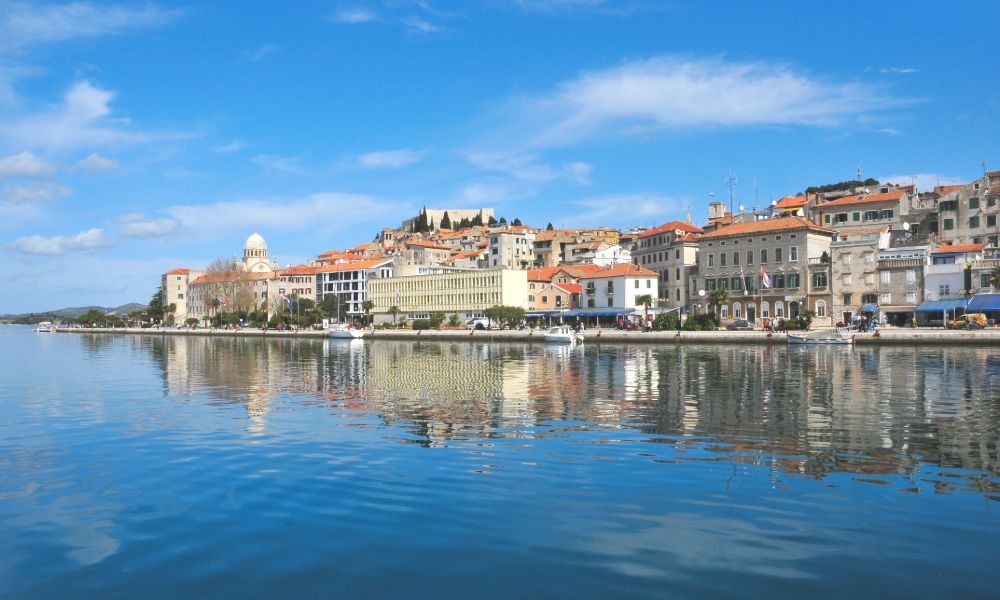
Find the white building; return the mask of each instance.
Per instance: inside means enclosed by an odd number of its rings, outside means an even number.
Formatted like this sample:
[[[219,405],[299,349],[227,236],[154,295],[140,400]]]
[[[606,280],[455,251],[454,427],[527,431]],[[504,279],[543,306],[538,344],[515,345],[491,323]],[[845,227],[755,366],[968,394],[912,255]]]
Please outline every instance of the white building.
[[[369,284],[374,280],[393,276],[393,261],[383,257],[323,266],[316,269],[316,301],[321,304],[326,296],[333,294],[338,295],[346,307],[346,315],[338,315],[341,320],[351,319],[365,314],[363,303],[368,298]]]
[[[519,269],[526,270],[532,268],[534,260],[534,245],[535,233],[531,228],[522,226],[490,229],[488,241],[488,268],[493,269]]]
[[[578,281],[582,287],[581,308],[568,316],[587,317],[613,317],[633,314],[641,304],[637,302],[636,298],[647,294],[655,301],[658,296],[658,274],[645,268],[630,264],[618,264],[579,276]]]

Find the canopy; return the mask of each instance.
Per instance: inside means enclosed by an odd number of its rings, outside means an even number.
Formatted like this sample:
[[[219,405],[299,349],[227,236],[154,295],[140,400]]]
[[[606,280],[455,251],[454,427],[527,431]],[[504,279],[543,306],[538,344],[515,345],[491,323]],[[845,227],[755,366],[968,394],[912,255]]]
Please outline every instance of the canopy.
[[[610,317],[627,316],[633,313],[631,310],[625,309],[590,310],[583,309],[577,309],[566,312],[565,316],[576,317]]]
[[[861,313],[874,313],[878,311],[878,308],[876,304],[864,304],[861,308]]]
[[[569,311],[555,310],[553,311],[530,311],[525,313],[525,317],[533,318],[534,317],[558,317],[567,313]]]
[[[972,297],[967,308],[967,312],[1000,311],[1000,294],[980,294]]]
[[[959,299],[929,301],[925,301],[915,308],[915,312],[920,313],[941,313],[947,310],[951,312],[958,308],[964,309],[969,301],[963,297]]]

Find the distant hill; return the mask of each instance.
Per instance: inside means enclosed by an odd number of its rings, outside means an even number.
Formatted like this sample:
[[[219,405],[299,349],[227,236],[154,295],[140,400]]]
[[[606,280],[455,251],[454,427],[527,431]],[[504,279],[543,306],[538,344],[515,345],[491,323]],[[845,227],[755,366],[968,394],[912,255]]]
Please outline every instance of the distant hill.
[[[44,311],[34,311],[29,313],[19,314],[0,315],[0,318],[7,319],[15,319],[24,318],[34,315],[49,315],[59,318],[69,318],[74,319],[79,317],[91,310],[96,310],[106,314],[119,314],[123,315],[132,312],[145,309],[147,305],[139,303],[129,303],[118,307],[103,307],[99,306],[71,307],[54,310]]]

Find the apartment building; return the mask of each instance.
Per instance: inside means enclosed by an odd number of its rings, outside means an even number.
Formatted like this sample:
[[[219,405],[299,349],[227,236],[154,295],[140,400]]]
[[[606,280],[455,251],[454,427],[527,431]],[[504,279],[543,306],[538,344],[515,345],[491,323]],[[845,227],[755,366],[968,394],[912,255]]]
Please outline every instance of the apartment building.
[[[597,269],[577,277],[582,289],[580,317],[603,316],[610,311],[616,316],[624,312],[632,313],[640,305],[635,298],[648,294],[655,300],[658,296],[658,277],[656,273],[648,269],[631,264],[618,264],[610,267]]]
[[[632,263],[657,273],[660,305],[667,308],[682,307],[690,303],[690,291],[688,285],[691,275],[697,269],[698,247],[698,236],[704,233],[702,229],[689,223],[672,221],[640,233],[635,243],[632,255]]]
[[[906,326],[913,323],[916,308],[924,301],[924,270],[929,258],[932,246],[928,239],[913,240],[906,235],[899,235],[890,240],[888,247],[879,250],[877,270],[878,271],[877,288],[868,292],[877,298],[878,312],[886,324],[894,326]]]
[[[347,315],[340,315],[341,321],[358,317],[365,313],[363,303],[368,297],[369,287],[373,281],[392,277],[394,268],[392,258],[377,258],[318,267],[315,274],[316,302],[322,302],[327,295],[336,294],[347,308]]]
[[[516,306],[529,309],[527,271],[518,269],[493,269],[469,271],[450,271],[435,274],[381,278],[368,280],[368,297],[375,303],[372,312],[375,323],[391,322],[398,316],[405,316],[409,319],[426,318],[434,313],[457,314],[462,320],[482,316],[484,310],[496,305]],[[397,307],[397,314],[390,311],[390,307]]]
[[[534,248],[535,232],[531,228],[522,226],[512,226],[508,227],[491,229],[488,234],[488,268],[493,269],[517,269],[526,270],[532,268],[535,258]]]
[[[938,198],[937,206],[939,239],[943,242],[958,244],[983,244],[994,247],[1000,246],[1000,225],[997,220],[1000,216],[1000,171],[994,171],[969,184],[950,191]]]

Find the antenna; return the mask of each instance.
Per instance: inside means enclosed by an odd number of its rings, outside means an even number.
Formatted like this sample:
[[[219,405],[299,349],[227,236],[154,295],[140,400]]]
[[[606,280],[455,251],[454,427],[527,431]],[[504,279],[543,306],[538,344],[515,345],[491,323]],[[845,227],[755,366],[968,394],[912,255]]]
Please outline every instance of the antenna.
[[[757,181],[756,179],[753,180],[753,184],[755,203],[755,208],[759,203],[758,188]],[[741,213],[743,209],[741,204],[741,206]]]
[[[985,176],[987,173],[987,166],[985,161],[983,161],[982,160],[981,165]]]
[[[730,214],[734,213],[733,212],[733,208],[734,198],[735,189],[738,183],[738,180],[734,172],[731,170],[726,182],[726,186],[729,190],[730,208]]]
[[[861,176],[862,178],[862,170],[860,166],[858,166],[856,172],[856,177],[858,181],[862,181]]]

